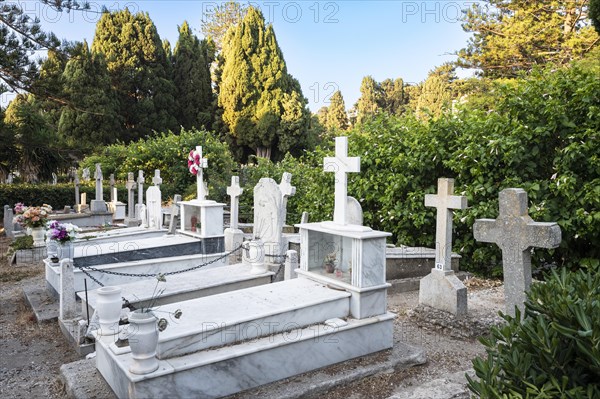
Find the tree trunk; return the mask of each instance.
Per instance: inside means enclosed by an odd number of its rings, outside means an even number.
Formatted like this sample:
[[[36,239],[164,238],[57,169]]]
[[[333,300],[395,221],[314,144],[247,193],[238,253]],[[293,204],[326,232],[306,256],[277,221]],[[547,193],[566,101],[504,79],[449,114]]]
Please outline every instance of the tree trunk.
[[[269,147],[257,147],[256,150],[256,156],[259,158],[263,158],[270,159],[271,155],[271,148]]]

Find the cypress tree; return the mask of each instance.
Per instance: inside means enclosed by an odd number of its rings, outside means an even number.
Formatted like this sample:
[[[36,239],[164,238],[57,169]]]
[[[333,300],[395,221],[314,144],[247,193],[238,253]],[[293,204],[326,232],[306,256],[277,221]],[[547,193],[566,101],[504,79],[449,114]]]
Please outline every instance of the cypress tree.
[[[381,95],[379,86],[372,76],[367,76],[362,79],[360,90],[361,96],[356,104],[357,112],[357,123],[361,123],[373,117],[378,112]]]
[[[155,26],[147,13],[140,13],[133,15],[127,9],[112,13],[104,13],[98,23],[91,51],[104,53],[113,87],[118,95],[120,110],[124,128],[123,140],[127,141],[146,136],[154,130],[163,131],[176,128],[175,109],[175,88],[168,75],[167,55]]]
[[[346,130],[348,127],[348,120],[346,112],[344,100],[342,95],[339,90],[332,95],[328,109],[327,114],[326,121],[326,125],[325,125],[328,130]]]

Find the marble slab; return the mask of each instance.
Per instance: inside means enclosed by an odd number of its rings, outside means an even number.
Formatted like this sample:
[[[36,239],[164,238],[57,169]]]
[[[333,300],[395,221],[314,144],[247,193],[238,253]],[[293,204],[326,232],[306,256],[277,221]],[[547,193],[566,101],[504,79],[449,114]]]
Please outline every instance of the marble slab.
[[[134,227],[133,230],[129,231],[130,228],[116,230],[124,230],[117,234],[108,235],[105,233],[100,233],[96,234],[92,233],[87,233],[84,235],[80,235],[80,238],[73,242],[73,246],[82,246],[94,244],[95,245],[103,243],[111,243],[131,241],[155,237],[160,237],[166,234],[166,230],[153,230],[142,228]]]
[[[361,320],[349,319],[346,325],[333,326],[322,323],[228,346],[161,361],[158,371],[145,375],[133,375],[127,371],[132,361],[130,353],[115,354],[111,349],[112,341],[104,337],[97,341],[97,368],[119,398],[179,397],[214,398],[225,396],[347,360],[393,347],[393,324],[394,314],[387,313],[379,316]]]

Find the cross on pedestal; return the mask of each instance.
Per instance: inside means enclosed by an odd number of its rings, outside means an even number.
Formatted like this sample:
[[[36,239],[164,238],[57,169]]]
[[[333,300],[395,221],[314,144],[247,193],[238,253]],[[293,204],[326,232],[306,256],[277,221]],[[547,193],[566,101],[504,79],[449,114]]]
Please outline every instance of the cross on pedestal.
[[[238,229],[238,219],[239,197],[243,193],[243,189],[239,186],[239,176],[231,176],[231,186],[227,186],[227,195],[229,195],[231,199],[230,220],[230,229]]]
[[[557,223],[534,222],[528,214],[528,206],[527,193],[522,189],[510,188],[499,192],[499,215],[497,219],[482,219],[476,220],[473,228],[474,232],[474,238],[478,241],[494,243],[501,248],[505,288],[506,313],[515,316],[515,305],[523,311],[526,293],[530,286],[532,277],[531,272],[531,254],[530,250],[532,247],[555,248],[559,246],[561,241],[561,230]]]
[[[134,179],[134,175],[131,171],[128,174],[128,180],[126,184],[126,187],[128,191],[128,205],[127,203],[128,211],[128,219],[135,219],[135,195],[134,191],[136,186],[136,183]]]
[[[160,186],[162,183],[162,179],[160,176],[160,170],[156,169],[154,172],[154,176],[152,179],[152,183],[156,186]]]
[[[196,146],[196,151],[199,156],[199,160],[200,164],[198,165],[197,182],[197,199],[201,201],[205,201],[207,195],[204,184],[203,179],[203,169],[208,167],[208,162],[206,158],[203,158],[202,150],[202,146]]]
[[[453,195],[454,189],[454,179],[442,178],[438,178],[438,195],[430,194],[425,195],[425,207],[437,207],[436,226],[436,269],[447,271],[451,270],[452,237],[453,209],[466,209],[467,205],[467,197]]]
[[[140,206],[144,203],[143,200],[143,196],[144,192],[143,189],[143,185],[145,182],[144,174],[143,170],[138,170],[138,176],[137,180],[138,188],[138,205],[140,205]]]
[[[335,172],[335,201],[333,222],[340,225],[344,225],[346,220],[347,196],[347,173],[360,172],[360,157],[348,157],[348,137],[336,137],[335,148],[335,157],[328,157],[324,158],[324,172]]]
[[[96,163],[95,166],[95,172],[94,177],[96,181],[95,192],[95,199],[99,201],[103,201],[103,190],[102,185],[103,177],[100,163]]]

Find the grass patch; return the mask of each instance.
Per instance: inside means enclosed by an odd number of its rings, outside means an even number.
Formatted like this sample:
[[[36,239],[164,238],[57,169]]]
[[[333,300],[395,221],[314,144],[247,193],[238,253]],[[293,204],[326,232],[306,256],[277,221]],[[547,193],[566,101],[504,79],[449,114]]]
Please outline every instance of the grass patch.
[[[40,275],[44,272],[44,268],[40,265],[34,266],[21,266],[19,267],[7,265],[8,262],[3,262],[4,266],[0,266],[0,282],[5,283],[14,282],[18,282],[24,279]]]

